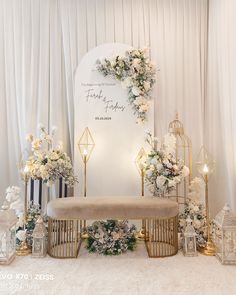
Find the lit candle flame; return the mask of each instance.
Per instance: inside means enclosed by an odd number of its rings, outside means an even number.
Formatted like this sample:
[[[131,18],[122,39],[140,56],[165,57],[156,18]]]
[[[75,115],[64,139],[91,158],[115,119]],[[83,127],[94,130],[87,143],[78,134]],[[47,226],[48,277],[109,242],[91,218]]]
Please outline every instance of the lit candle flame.
[[[204,174],[208,174],[209,170],[208,166],[206,165],[208,164],[204,164],[203,170]]]
[[[87,149],[84,149],[83,154],[85,157],[86,155],[87,157],[88,153]]]
[[[24,172],[26,175],[29,171],[29,168],[27,164],[24,168]]]

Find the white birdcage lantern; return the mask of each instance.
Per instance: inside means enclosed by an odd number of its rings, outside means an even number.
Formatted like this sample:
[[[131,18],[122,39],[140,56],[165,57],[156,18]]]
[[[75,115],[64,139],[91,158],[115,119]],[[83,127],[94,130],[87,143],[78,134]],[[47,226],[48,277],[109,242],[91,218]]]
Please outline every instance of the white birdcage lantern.
[[[197,256],[196,238],[196,233],[193,226],[192,225],[192,221],[189,216],[186,221],[187,223],[184,234],[184,245],[183,252],[184,250],[184,255],[189,257],[196,256]]]
[[[0,211],[0,264],[8,264],[12,262],[16,255],[16,229],[17,217],[14,210],[10,209],[4,209]]]
[[[192,178],[192,143],[189,137],[185,134],[184,129],[183,123],[179,120],[178,115],[178,113],[176,113],[176,118],[172,121],[169,124],[168,132],[175,136],[176,141],[176,145],[175,154],[177,160],[179,158],[183,160],[184,165],[188,167],[189,169],[189,176],[185,178],[184,179],[182,183],[176,185],[175,194],[176,201],[180,204],[185,204],[188,193],[188,188]]]
[[[32,253],[32,257],[39,258],[45,257],[47,253],[47,240],[46,242],[47,237],[47,233],[46,228],[43,221],[42,217],[40,216],[37,221],[32,235],[33,237]]]
[[[222,264],[236,264],[236,216],[232,213],[228,204],[226,204],[222,210],[217,214],[213,221],[213,240],[215,244],[216,248],[216,254],[217,258],[221,261]]]

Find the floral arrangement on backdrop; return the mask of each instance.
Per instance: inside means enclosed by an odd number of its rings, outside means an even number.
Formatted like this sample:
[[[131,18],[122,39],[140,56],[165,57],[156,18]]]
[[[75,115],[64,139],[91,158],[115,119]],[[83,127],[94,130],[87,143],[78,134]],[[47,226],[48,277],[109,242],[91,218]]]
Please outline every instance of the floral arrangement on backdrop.
[[[186,206],[185,204],[184,210],[179,216],[179,232],[184,233],[185,228],[186,224],[186,220],[189,216],[192,221],[192,224],[194,228],[197,235],[196,237],[197,241],[197,245],[200,247],[204,247],[206,243],[207,237],[207,232],[206,215],[205,206],[201,200],[201,195],[203,194],[204,188],[204,183],[202,179],[197,177],[191,181],[190,186],[189,188],[190,192],[188,196]]]
[[[146,118],[147,112],[149,108],[150,94],[152,90],[155,80],[155,70],[154,65],[150,62],[149,58],[148,49],[146,48],[144,49],[133,49],[126,51],[124,56],[118,55],[111,58],[110,59],[106,58],[97,61],[97,70],[105,76],[110,76],[121,82],[122,87],[126,88],[128,92],[128,100],[133,109],[134,113],[137,117],[137,123],[145,122]]]
[[[48,134],[44,126],[41,125],[39,126],[40,134],[39,138],[35,138],[31,133],[27,137],[28,142],[30,142],[31,146],[32,153],[26,162],[26,164],[29,170],[29,176],[34,179],[42,179],[44,183],[50,185],[60,178],[63,178],[67,185],[72,186],[77,182],[77,178],[74,175],[71,160],[67,154],[63,151],[62,142],[54,146],[53,138],[57,129],[54,127],[51,134]]]
[[[179,183],[187,176],[189,175],[189,169],[184,165],[182,160],[176,159],[175,152],[176,140],[175,136],[169,133],[164,136],[164,142],[162,143],[155,137],[153,137],[151,133],[148,133],[146,140],[149,145],[150,145],[151,149],[147,155],[146,160],[144,163],[145,173],[145,180],[154,196],[163,196],[170,193],[176,186]]]
[[[96,252],[100,254],[107,255],[118,255],[123,253],[129,250],[134,251],[136,244],[135,232],[136,234],[136,227],[133,225],[129,227],[128,225],[128,221],[106,220],[108,221],[95,221],[92,225],[87,227],[87,232],[88,236],[86,249],[87,248],[89,252]]]

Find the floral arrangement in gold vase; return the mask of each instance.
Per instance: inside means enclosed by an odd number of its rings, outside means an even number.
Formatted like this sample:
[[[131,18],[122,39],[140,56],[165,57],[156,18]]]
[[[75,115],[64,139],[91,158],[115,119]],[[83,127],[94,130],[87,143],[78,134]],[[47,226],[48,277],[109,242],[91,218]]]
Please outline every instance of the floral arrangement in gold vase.
[[[40,135],[37,139],[31,134],[28,135],[27,138],[31,145],[31,149],[32,153],[26,162],[26,164],[29,170],[29,176],[33,179],[42,179],[45,184],[50,185],[54,183],[54,182],[62,177],[67,185],[72,186],[77,182],[77,178],[74,175],[71,160],[67,153],[63,151],[63,147],[61,143],[54,145],[53,139],[56,129],[54,127],[51,134],[47,133],[45,127],[42,125],[39,126],[40,131]]]

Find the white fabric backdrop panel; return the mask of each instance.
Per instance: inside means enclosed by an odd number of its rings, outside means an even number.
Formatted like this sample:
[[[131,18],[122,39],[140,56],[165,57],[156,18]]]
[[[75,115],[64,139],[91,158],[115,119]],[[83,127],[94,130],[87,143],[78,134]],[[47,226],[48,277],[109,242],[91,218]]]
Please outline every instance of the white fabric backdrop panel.
[[[211,180],[210,185],[212,212],[214,214],[228,202],[235,213],[236,211],[236,135],[235,129],[236,123],[236,31],[236,20],[235,16],[236,6],[236,1],[232,0],[210,0],[209,13],[209,32],[208,77],[208,86],[206,114],[206,132],[205,136],[208,149],[211,151],[216,162],[216,168]]]
[[[73,99],[74,91],[74,75],[79,62],[84,55],[91,49],[103,43],[119,42],[128,44],[134,47],[150,46],[151,58],[156,64],[159,69],[154,93],[155,101],[155,124],[156,134],[160,136],[166,133],[169,121],[173,119],[176,109],[185,126],[186,132],[193,140],[194,155],[196,155],[203,140],[203,125],[205,80],[207,21],[207,0],[63,0],[26,0],[22,1],[10,0],[1,0],[0,5],[0,78],[1,136],[4,140],[0,148],[2,163],[0,189],[1,198],[7,185],[19,184],[18,172],[15,165],[21,151],[25,146],[25,134],[29,132],[36,133],[38,123],[42,121],[50,130],[53,125],[58,126],[57,138],[62,140],[68,153],[73,156],[74,138],[74,103]]]
[[[91,156],[88,162],[87,193],[88,196],[97,195],[101,196],[110,195],[140,195],[141,191],[140,182],[140,177],[135,164],[135,159],[141,147],[145,147],[145,139],[147,131],[153,132],[154,121],[153,120],[153,110],[152,103],[148,115],[148,121],[142,125],[136,124],[136,116],[134,116],[133,111],[127,100],[128,94],[126,89],[122,89],[121,83],[110,77],[105,77],[96,70],[96,60],[103,57],[111,57],[118,54],[123,55],[130,47],[129,45],[114,43],[101,45],[93,49],[86,54],[79,65],[76,73],[75,82],[75,149],[74,153],[75,165],[75,170],[79,172],[79,176],[80,182],[75,194],[83,195],[83,162],[77,144],[86,126],[90,129],[95,143],[95,147]]]

